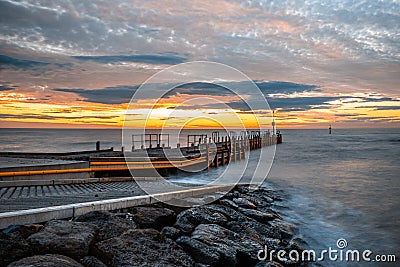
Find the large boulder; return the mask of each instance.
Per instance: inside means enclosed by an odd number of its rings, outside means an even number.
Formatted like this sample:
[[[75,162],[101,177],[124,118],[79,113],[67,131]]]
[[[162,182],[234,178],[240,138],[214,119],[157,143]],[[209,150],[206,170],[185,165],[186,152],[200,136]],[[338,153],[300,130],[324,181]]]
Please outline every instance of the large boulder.
[[[81,222],[76,222],[60,220],[52,220],[47,223],[42,231],[32,235],[27,240],[35,249],[38,254],[47,253],[62,254],[77,260],[81,259],[88,254],[90,246],[94,240],[98,229],[95,225]]]
[[[224,266],[240,266],[245,263],[249,266],[257,262],[257,253],[262,244],[253,241],[245,238],[236,233],[216,224],[199,224],[191,235],[191,238],[195,239],[215,249],[220,255],[219,265]]]
[[[161,232],[163,234],[167,237],[174,240],[178,238],[178,237],[182,235],[182,232],[174,227],[168,226],[167,226],[163,228]]]
[[[94,245],[93,254],[108,266],[194,266],[194,260],[187,254],[172,240],[166,237],[156,230],[151,228],[149,229],[141,229],[129,230],[120,236],[102,241]]]
[[[6,234],[12,234],[16,233],[20,235],[21,237],[26,238],[33,234],[38,232],[43,229],[43,225],[39,224],[29,224],[27,225],[11,225],[4,229],[2,232]]]
[[[219,204],[210,204],[204,207],[211,211],[220,213],[225,216],[228,220],[229,221],[236,221],[243,220],[245,217],[235,209],[228,206],[223,205]]]
[[[247,199],[242,197],[238,197],[240,198],[233,198],[233,202],[239,206],[239,207],[251,209],[256,209],[256,205],[254,203]]]
[[[260,223],[254,219],[248,218],[249,219],[238,222],[234,221],[227,224],[227,228],[231,230],[244,236],[248,236],[249,237],[254,236],[258,236],[262,240],[275,239],[279,239],[281,240],[286,239],[290,239],[293,235],[293,233],[291,225],[279,219],[275,219],[265,224]]]
[[[137,228],[137,225],[133,221],[115,216],[114,214],[107,211],[93,211],[80,216],[75,220],[78,222],[84,222],[96,225],[99,229],[98,235],[97,237],[97,241],[101,241],[110,238],[118,236],[128,230]]]
[[[83,267],[83,265],[82,265],[76,261],[68,257],[62,255],[52,254],[49,254],[45,255],[40,255],[24,258],[18,261],[12,263],[7,267],[55,267],[53,266],[62,267]]]
[[[178,214],[176,222],[174,226],[178,229],[180,229],[183,233],[187,234],[191,233],[196,226],[200,224],[212,224],[225,225],[228,220],[224,215],[219,212],[206,208],[209,206],[204,206],[200,207],[196,207],[188,209]]]
[[[262,261],[258,263],[255,267],[282,267],[284,266],[279,263],[280,262],[273,261]]]
[[[294,229],[293,225],[280,219],[276,219],[274,220],[269,222],[269,226],[270,225],[273,232],[277,234],[277,236],[276,237],[282,240],[286,239],[287,240],[292,238],[294,234]]]
[[[219,202],[220,204],[234,209],[238,209],[239,207],[236,203],[229,199],[221,199]]]
[[[140,228],[155,228],[153,229],[161,230],[164,226],[168,226],[173,224],[175,220],[175,212],[167,208],[155,207],[135,207],[131,209],[133,216],[134,221],[140,225]]]
[[[276,218],[273,213],[268,213],[261,211],[253,209],[249,209],[241,208],[239,210],[242,214],[246,216],[254,219],[261,223],[267,223],[270,221],[275,219]]]
[[[220,259],[220,255],[216,249],[203,243],[202,242],[187,236],[181,236],[175,241],[198,263],[200,263],[205,264],[211,266],[216,266],[218,263]]]
[[[81,261],[84,267],[108,267],[105,264],[95,257],[93,256],[85,256]]]
[[[0,266],[7,266],[8,263],[33,255],[33,251],[32,248],[26,240],[18,233],[14,233],[8,234],[0,232]]]

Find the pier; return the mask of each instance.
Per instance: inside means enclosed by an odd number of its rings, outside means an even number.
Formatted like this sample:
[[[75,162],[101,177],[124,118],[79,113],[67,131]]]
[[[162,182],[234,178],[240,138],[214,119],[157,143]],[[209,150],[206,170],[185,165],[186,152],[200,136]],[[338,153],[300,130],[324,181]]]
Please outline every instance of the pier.
[[[144,144],[147,137],[142,137],[143,142],[138,150],[132,144],[132,151],[124,154],[123,151],[114,151],[113,149],[64,153],[15,153],[10,152],[0,153],[0,158],[9,159],[12,163],[13,159],[26,160],[28,164],[23,162],[13,167],[11,163],[0,169],[0,187],[48,185],[87,183],[93,182],[112,181],[112,177],[131,177],[130,170],[135,172],[134,179],[151,176],[151,170],[156,170],[161,174],[181,168],[193,166],[201,166],[205,169],[222,166],[245,158],[248,151],[276,144],[281,140],[281,135],[271,135],[257,131],[253,131],[246,135],[221,137],[215,133],[211,138],[204,135],[188,135],[188,147],[180,147],[179,143],[175,149],[161,144],[162,139],[160,135],[148,139],[158,142],[154,145],[151,141],[147,148]],[[42,159],[42,163],[37,163],[37,159]],[[96,149],[100,146],[96,141]]]
[[[160,136],[151,139],[157,143],[145,145],[146,137],[141,138],[144,142],[139,146],[132,145],[132,151],[125,152],[112,149],[100,150],[100,144],[96,141],[96,150],[67,153],[0,153],[0,160],[3,166],[0,170],[0,229],[12,223],[31,223],[42,222],[52,218],[66,218],[77,212],[80,214],[92,210],[112,210],[156,201],[156,196],[149,196],[134,182],[140,180],[160,194],[166,199],[173,199],[178,196],[184,198],[215,193],[222,190],[225,186],[201,187],[195,190],[184,190],[176,192],[170,192],[166,181],[158,181],[161,177],[153,174],[157,173],[164,174],[188,167],[194,166],[206,171],[210,168],[214,168],[245,159],[249,151],[277,144],[280,136],[271,135],[267,132],[254,131],[238,136],[229,136],[221,137],[215,133],[210,138],[206,135],[196,136],[188,136],[188,146],[182,147],[178,143],[174,149],[167,145],[161,145],[161,141],[169,141]],[[18,166],[13,166],[12,162],[18,162]]]

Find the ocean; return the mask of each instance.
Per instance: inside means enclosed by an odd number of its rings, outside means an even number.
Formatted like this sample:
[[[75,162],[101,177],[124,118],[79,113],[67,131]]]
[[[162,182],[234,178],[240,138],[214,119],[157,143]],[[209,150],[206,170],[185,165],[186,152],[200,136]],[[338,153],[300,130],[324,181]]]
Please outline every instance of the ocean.
[[[362,129],[352,130],[334,129],[330,136],[327,130],[282,130],[283,144],[277,145],[274,162],[264,185],[278,189],[283,198],[279,208],[281,213],[296,226],[298,235],[307,242],[307,246],[317,251],[330,248],[337,249],[336,242],[340,238],[347,240],[347,249],[370,250],[375,254],[396,254],[399,262],[400,234],[400,129]],[[121,146],[121,130],[39,129],[0,129],[0,151],[54,152],[86,150],[94,149],[96,140],[100,140],[103,148],[113,147],[119,150]],[[223,171],[224,167],[199,173],[171,176],[170,180],[188,183],[208,183]],[[321,264],[325,266],[344,266],[344,263],[326,261]],[[186,142],[184,138],[180,142]]]

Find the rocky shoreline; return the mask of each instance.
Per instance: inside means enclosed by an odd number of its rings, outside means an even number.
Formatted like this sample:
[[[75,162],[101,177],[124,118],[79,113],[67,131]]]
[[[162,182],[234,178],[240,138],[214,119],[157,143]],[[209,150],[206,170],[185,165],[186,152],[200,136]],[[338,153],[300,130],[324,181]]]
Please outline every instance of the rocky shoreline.
[[[239,186],[220,199],[206,205],[189,208],[174,207],[161,203],[136,207],[114,212],[94,211],[69,220],[53,220],[42,224],[9,226],[0,233],[0,266],[57,266],[61,267],[78,266],[92,267],[113,266],[194,266],[198,267],[213,266],[307,266],[308,262],[294,261],[277,257],[276,253],[264,260],[260,260],[265,254],[265,249],[278,251],[283,250],[287,252],[295,250],[301,256],[305,242],[296,237],[294,226],[283,220],[276,210],[276,202],[280,201],[278,194],[270,189],[263,188],[250,192],[246,186]]]

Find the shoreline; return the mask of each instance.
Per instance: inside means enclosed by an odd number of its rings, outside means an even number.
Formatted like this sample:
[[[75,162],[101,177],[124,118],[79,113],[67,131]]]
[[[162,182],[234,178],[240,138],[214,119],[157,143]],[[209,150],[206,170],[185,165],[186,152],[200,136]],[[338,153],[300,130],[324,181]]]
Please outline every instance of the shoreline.
[[[111,213],[104,211],[93,211],[70,220],[54,220],[41,224],[22,226],[11,226],[2,231],[1,238],[3,245],[1,259],[9,259],[0,263],[0,267],[14,261],[10,266],[22,266],[29,263],[33,264],[40,260],[55,264],[67,260],[54,254],[60,254],[68,257],[69,263],[62,266],[126,266],[163,264],[167,266],[258,266],[307,266],[305,262],[280,262],[276,257],[271,261],[258,261],[257,253],[267,245],[274,249],[297,250],[301,253],[306,243],[297,237],[295,227],[283,219],[277,211],[276,203],[282,200],[275,190],[268,188],[261,188],[253,192],[249,191],[247,186],[242,185],[236,187],[220,199],[206,205],[190,208],[173,207],[163,203],[159,203],[116,210]],[[188,198],[183,201],[196,205],[196,198]],[[51,253],[53,256],[37,256]]]

